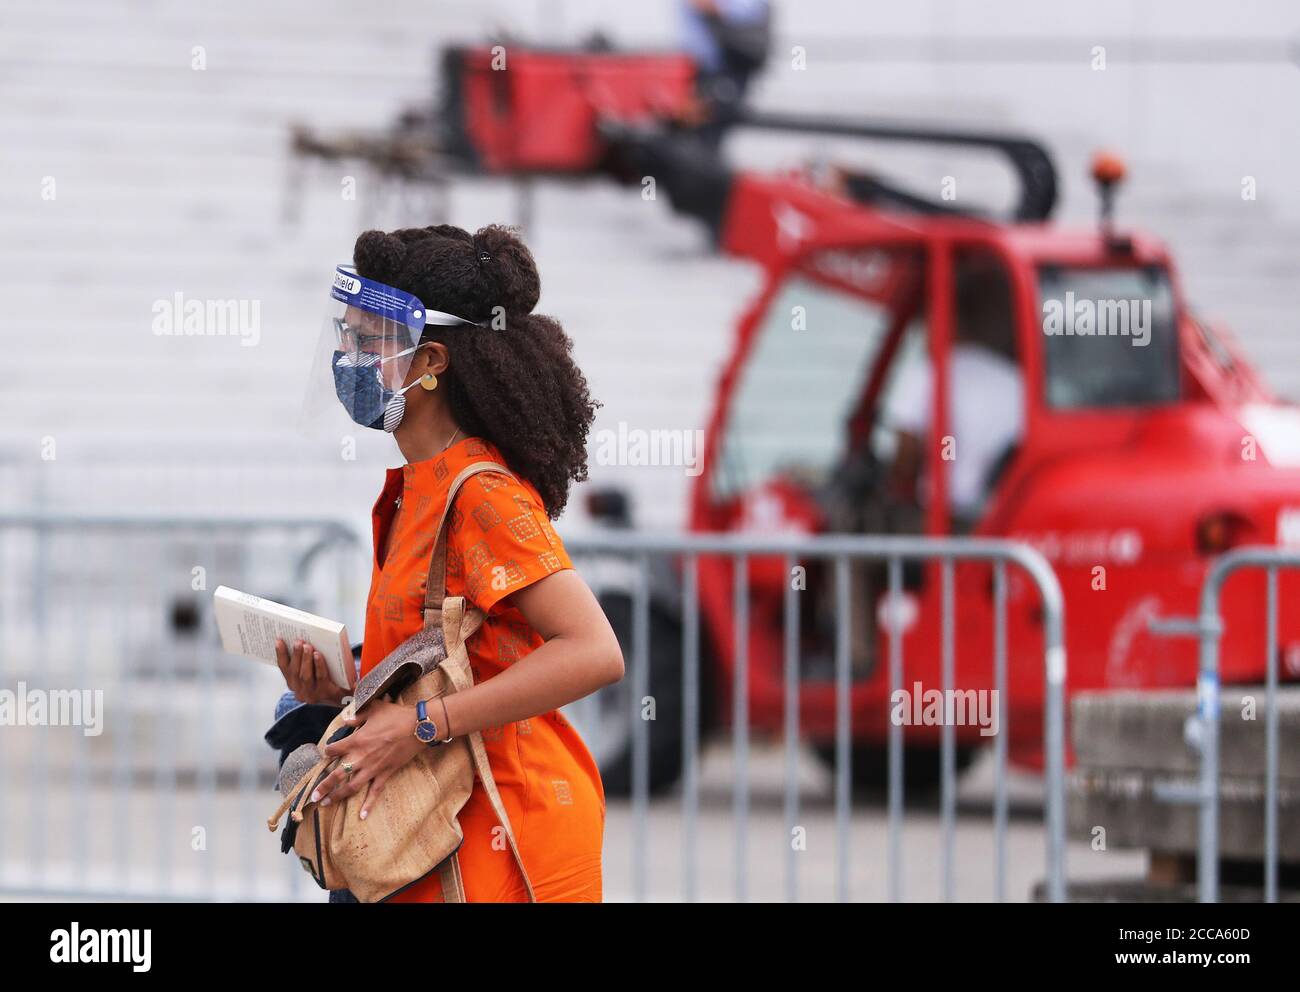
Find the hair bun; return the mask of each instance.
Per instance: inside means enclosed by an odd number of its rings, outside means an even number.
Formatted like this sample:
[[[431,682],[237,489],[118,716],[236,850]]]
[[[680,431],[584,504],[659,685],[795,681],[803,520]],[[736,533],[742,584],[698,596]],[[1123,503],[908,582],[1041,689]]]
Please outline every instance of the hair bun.
[[[510,228],[498,225],[490,225],[477,230],[472,239],[483,282],[490,288],[490,297],[508,312],[524,314],[531,313],[540,296],[540,278],[534,258],[529,250]]]
[[[540,297],[540,278],[533,256],[512,229],[494,224],[481,229],[475,234],[449,224],[428,227],[402,229],[387,233],[376,230],[365,231],[355,242],[353,259],[360,276],[401,289],[419,298],[430,309],[444,311],[474,321],[482,321],[494,316],[498,308],[519,316],[530,314]]]
[[[357,239],[354,246],[354,263],[359,273],[365,278],[375,278],[368,273],[382,273],[386,274],[400,272],[406,259],[408,247],[406,243],[398,237],[378,230],[370,230],[361,234]],[[386,281],[382,276],[378,281]]]

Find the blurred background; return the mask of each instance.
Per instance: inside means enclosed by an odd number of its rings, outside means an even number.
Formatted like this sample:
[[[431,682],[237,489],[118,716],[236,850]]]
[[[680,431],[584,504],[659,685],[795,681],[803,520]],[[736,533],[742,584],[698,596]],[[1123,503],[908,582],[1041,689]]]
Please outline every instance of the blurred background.
[[[324,899],[261,824],[275,806],[276,753],[262,739],[281,687],[277,672],[219,653],[209,617],[210,592],[222,583],[344,619],[358,640],[368,580],[369,514],[386,469],[402,460],[388,435],[357,430],[354,457],[294,431],[329,275],[362,229],[436,223],[520,223],[544,278],[540,311],[561,319],[601,408],[594,429],[704,430],[740,318],[764,283],[759,266],[720,252],[706,227],[630,186],[590,173],[516,177],[450,163],[407,183],[367,161],[299,151],[361,131],[387,132],[405,110],[430,114],[445,98],[442,52],[453,45],[598,46],[638,51],[697,52],[681,6],[667,0],[613,5],[588,0],[392,1],[370,9],[328,0],[203,5],[143,0],[0,0],[0,275],[9,321],[0,434],[0,687],[103,687],[104,733],[90,737],[71,728],[3,727],[0,748],[0,894]],[[1197,312],[1224,320],[1270,387],[1286,399],[1300,398],[1296,313],[1300,218],[1297,190],[1300,8],[1278,2],[905,3],[773,2],[769,56],[749,81],[746,104],[769,113],[822,114],[1029,135],[1051,151],[1060,185],[1056,221],[1093,226],[1098,203],[1087,165],[1099,147],[1119,152],[1129,168],[1116,208],[1124,224],[1165,240]],[[729,739],[716,736],[702,750],[697,894],[732,899],[736,872],[748,877],[748,899],[783,897],[785,772],[779,745],[757,741],[744,769],[751,798],[747,847],[737,861],[732,791],[738,774]],[[956,172],[965,197],[1006,210],[1016,191],[1004,168],[948,147],[871,145],[826,135],[738,132],[721,138],[726,161],[769,174],[833,160],[906,177],[909,188],[935,192]],[[611,796],[606,899],[679,899],[683,824],[672,785],[642,806]],[[557,525],[564,538],[594,530],[585,490],[623,492],[638,529],[669,533],[687,527],[692,476],[680,465],[609,464],[593,456],[590,477]],[[991,774],[983,761],[960,781],[956,897],[987,899]],[[1044,862],[1038,777],[1012,774],[1008,898],[1030,899]],[[868,804],[851,822],[853,899],[885,898],[884,808]],[[909,820],[902,857],[910,899],[938,898],[939,808],[922,805]],[[247,334],[159,334],[158,318],[192,301],[236,301]],[[829,768],[806,753],[795,771],[812,837],[829,837],[836,816]],[[1071,842],[1071,877],[1144,871],[1142,851],[1096,853],[1085,839]],[[802,897],[833,899],[842,866],[829,840],[812,844],[803,869]],[[637,857],[652,866],[650,882],[637,883]],[[1253,177],[1258,196],[1242,199],[1243,177]],[[587,725],[599,750],[599,713]]]

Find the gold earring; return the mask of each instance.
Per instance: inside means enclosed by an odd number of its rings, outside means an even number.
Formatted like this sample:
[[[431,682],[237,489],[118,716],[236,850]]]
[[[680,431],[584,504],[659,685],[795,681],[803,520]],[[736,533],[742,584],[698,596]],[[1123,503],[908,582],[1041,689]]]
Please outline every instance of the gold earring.
[[[432,391],[437,388],[437,377],[431,373],[426,373],[421,378],[420,383],[422,388],[427,391]]]

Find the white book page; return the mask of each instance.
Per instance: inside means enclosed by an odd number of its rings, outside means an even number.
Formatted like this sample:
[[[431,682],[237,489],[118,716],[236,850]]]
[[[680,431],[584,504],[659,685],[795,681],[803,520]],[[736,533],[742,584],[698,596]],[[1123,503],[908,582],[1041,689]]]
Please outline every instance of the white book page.
[[[275,644],[278,637],[291,646],[297,639],[309,642],[324,658],[332,680],[341,688],[351,690],[355,681],[355,667],[345,626],[337,622],[222,586],[214,594],[214,607],[223,647],[227,652],[241,655],[272,665],[277,665]]]

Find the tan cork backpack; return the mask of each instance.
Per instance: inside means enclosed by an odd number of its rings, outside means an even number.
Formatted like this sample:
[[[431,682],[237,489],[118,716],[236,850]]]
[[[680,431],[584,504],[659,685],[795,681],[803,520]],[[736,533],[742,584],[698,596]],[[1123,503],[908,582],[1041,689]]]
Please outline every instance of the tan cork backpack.
[[[322,747],[352,732],[343,723],[347,707],[330,724],[318,745],[304,744],[285,759],[277,786],[285,798],[266,825],[274,833],[287,810],[291,813],[282,835],[282,852],[292,847],[302,864],[323,890],[349,889],[360,902],[384,902],[437,870],[446,902],[466,901],[457,855],[464,834],[457,818],[473,790],[475,773],[485,789],[523,878],[530,903],[536,899],[490,768],[481,733],[475,732],[426,749],[393,774],[364,821],[359,816],[365,790],[324,807],[310,801],[310,793],[342,760],[324,756]],[[352,707],[359,711],[371,699],[381,695],[412,707],[420,700],[461,691],[474,685],[465,644],[486,618],[462,596],[446,597],[446,527],[457,491],[470,476],[488,470],[515,477],[500,463],[483,461],[466,466],[452,482],[437,533],[427,580],[423,628],[396,648],[356,684]]]

